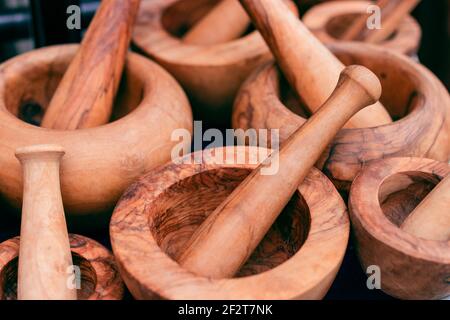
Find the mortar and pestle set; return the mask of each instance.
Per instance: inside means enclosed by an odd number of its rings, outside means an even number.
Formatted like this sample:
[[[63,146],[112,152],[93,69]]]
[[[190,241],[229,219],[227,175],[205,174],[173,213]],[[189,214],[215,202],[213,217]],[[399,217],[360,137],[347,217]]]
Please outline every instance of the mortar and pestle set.
[[[202,159],[201,165],[183,161],[165,165],[142,177],[125,192],[115,209],[110,226],[112,247],[123,279],[136,299],[320,299],[326,294],[338,271],[347,246],[349,227],[345,204],[329,180],[312,165],[321,168],[342,191],[348,190],[356,175],[366,162],[390,156],[432,157],[447,162],[449,153],[448,126],[449,97],[441,83],[426,69],[403,56],[373,45],[335,44],[331,49],[348,64],[356,63],[368,66],[382,81],[363,66],[344,67],[301,23],[279,0],[240,0],[255,25],[268,43],[294,93],[281,88],[278,71],[271,63],[260,68],[243,85],[235,105],[233,122],[237,128],[281,128],[283,142],[281,149],[258,165],[219,161],[209,154],[229,154],[232,160],[243,154],[249,159],[262,152],[261,148],[239,146],[217,149],[185,156]],[[405,250],[397,260],[407,265],[415,258],[435,264],[440,277],[421,278],[422,291],[414,294],[414,287],[406,282],[397,282],[397,289],[410,295],[400,294],[390,288],[391,276],[401,272],[395,263],[382,270],[387,279],[381,289],[400,298],[441,298],[449,293],[442,275],[448,273],[448,245],[444,242],[434,245],[440,251],[429,259]],[[362,264],[367,266],[366,256],[380,260],[389,260],[390,251],[378,251],[372,255],[371,244],[383,246],[364,235],[372,232],[368,223],[358,223],[358,214],[370,217],[371,209],[352,210]],[[302,119],[284,106],[278,96],[283,95],[291,102],[295,99],[296,93],[310,109],[306,113],[298,104],[291,107],[311,119]],[[265,176],[260,173],[272,161],[279,161],[279,170],[274,176]],[[433,171],[433,183],[444,176],[443,164],[433,160],[418,160],[434,162],[440,171]],[[403,191],[404,183],[397,190],[385,189],[383,195]],[[400,201],[393,210],[402,210],[403,218],[407,212]],[[411,234],[409,247],[421,241]],[[341,145],[347,148],[348,161],[340,150]],[[399,230],[392,231],[392,238],[405,231]],[[420,214],[411,222],[421,224]],[[355,202],[365,204],[364,198],[356,198]],[[442,217],[429,220],[437,225]],[[382,87],[387,91],[379,102]],[[260,86],[251,91],[253,83]],[[435,197],[442,198],[442,192]]]
[[[21,237],[8,240],[0,244],[0,298],[5,299],[122,299],[123,284],[111,253],[100,244],[84,236],[68,234],[66,220],[78,228],[99,228],[109,223],[109,215],[118,199],[131,182],[143,173],[169,160],[172,147],[171,131],[181,128],[192,130],[192,116],[187,97],[173,78],[158,65],[134,53],[128,53],[132,29],[140,4],[139,0],[124,1],[103,1],[100,6],[80,46],[62,45],[33,51],[10,60],[0,66],[0,134],[2,142],[0,146],[0,190],[4,198],[13,206],[22,208]],[[34,125],[21,120],[30,105],[38,106],[44,114]]]
[[[310,29],[316,37],[326,44],[330,44],[341,41],[359,41],[367,43],[376,44],[384,48],[392,50],[416,58],[421,39],[421,28],[415,19],[408,14],[416,7],[420,0],[379,0],[374,2],[366,1],[331,1],[322,3],[313,7],[306,13],[302,19],[306,27]],[[368,20],[371,21],[371,17],[376,18],[378,13],[373,11],[373,6],[377,6],[380,10],[379,15],[381,22],[381,28],[368,29],[367,24]]]

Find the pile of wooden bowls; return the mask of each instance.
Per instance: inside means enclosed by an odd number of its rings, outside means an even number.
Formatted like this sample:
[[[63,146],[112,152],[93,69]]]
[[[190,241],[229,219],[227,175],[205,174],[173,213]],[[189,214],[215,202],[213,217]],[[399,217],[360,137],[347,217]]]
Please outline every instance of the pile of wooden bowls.
[[[89,128],[62,130],[39,127],[41,120],[82,45],[61,45],[32,51],[0,64],[0,193],[11,207],[27,209],[24,186],[27,176],[16,157],[18,148],[39,145],[56,145],[66,152],[60,163],[60,190],[69,229],[75,226],[80,230],[109,228],[112,252],[95,241],[80,235],[69,234],[72,263],[80,268],[82,277],[77,299],[123,299],[125,285],[135,299],[323,299],[331,287],[348,249],[350,230],[355,234],[354,243],[364,271],[373,265],[380,269],[381,290],[394,297],[405,299],[442,299],[450,295],[450,237],[437,240],[424,238],[403,230],[403,224],[418,205],[441,186],[450,172],[450,96],[442,83],[426,68],[413,59],[420,45],[421,30],[416,21],[408,15],[388,40],[375,44],[337,40],[339,36],[357,15],[363,13],[370,3],[366,1],[333,1],[319,4],[302,16],[304,25],[299,22],[295,0],[257,0],[240,0],[253,22],[239,37],[225,42],[205,45],[188,43],[181,38],[210,12],[221,0],[142,0],[132,36],[134,51],[127,54],[109,122]],[[314,122],[327,118],[325,114],[314,112],[295,83],[298,77],[317,79],[317,74],[287,74],[280,39],[296,39],[256,14],[267,4],[274,7],[270,17],[286,17],[287,30],[303,29],[305,42],[297,40],[285,55],[295,60],[295,46],[311,46],[313,53],[337,68],[342,77],[333,84],[336,89],[324,107],[339,103],[346,90],[364,89],[373,72],[379,79],[383,90],[379,101],[386,109],[393,122],[369,127],[343,127],[344,120],[321,150],[312,148],[306,140],[299,167],[311,162],[299,184],[286,183],[292,197],[275,190],[264,199],[259,195],[271,188],[269,183],[238,203],[236,192],[245,189],[278,150],[274,139],[267,144],[222,146],[174,157],[174,150],[191,150],[191,139],[181,142],[174,138],[176,131],[192,135],[194,117],[220,129],[279,131],[280,154],[291,146],[293,136],[314,127]],[[242,235],[240,245],[249,254],[232,275],[216,277],[189,269],[185,263],[184,253],[190,253],[195,239],[217,221],[224,221],[218,214],[259,200],[267,207],[275,206],[271,200],[284,197],[288,200],[266,233],[258,229],[258,219]],[[18,299],[18,265],[20,237],[0,243],[0,299]],[[349,93],[345,101],[370,96],[373,102],[353,107],[358,110],[378,100],[376,85],[354,97]],[[256,231],[263,235],[254,249],[247,241]],[[242,214],[236,225],[245,226],[247,216],[260,214],[255,210]],[[321,141],[311,141],[311,146],[320,146]],[[229,251],[229,259],[233,260],[235,252]],[[296,65],[308,63],[301,59]]]

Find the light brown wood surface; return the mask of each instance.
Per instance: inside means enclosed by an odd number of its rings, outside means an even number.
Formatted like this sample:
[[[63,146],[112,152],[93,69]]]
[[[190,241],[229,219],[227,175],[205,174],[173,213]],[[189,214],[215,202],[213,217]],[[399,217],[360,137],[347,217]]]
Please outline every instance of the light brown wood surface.
[[[195,45],[184,42],[181,36],[218,4],[219,0],[196,0],[190,1],[168,0],[154,0],[142,2],[133,36],[133,42],[139,49],[166,69],[176,78],[188,95],[196,118],[201,119],[212,126],[221,127],[230,127],[231,110],[235,97],[241,85],[255,68],[273,59],[270,51],[258,32],[250,32],[235,40],[212,45]],[[288,0],[291,10],[298,14],[295,4]]]
[[[341,40],[345,40],[349,41],[354,40],[364,41],[370,43],[375,43],[380,42],[388,38],[397,28],[401,22],[418,4],[421,0],[377,0],[373,5],[378,6],[381,11],[381,28],[369,29],[367,26],[367,22],[370,16],[373,12],[362,15],[354,21],[354,23],[349,26],[345,33],[341,36]]]
[[[303,180],[335,135],[356,112],[378,100],[381,95],[381,86],[376,76],[366,68],[359,66],[351,66],[344,69],[334,92],[318,112],[314,115],[288,139],[280,150],[273,153],[239,185],[227,199],[211,213],[189,241],[186,249],[179,258],[179,262],[187,269],[201,275],[214,278],[232,277],[247,260],[269,229]],[[278,164],[278,170],[270,174],[263,173],[275,160]]]
[[[449,175],[441,181],[432,191],[415,209],[405,220],[401,226],[403,230],[421,238],[439,241],[446,241],[450,240],[450,175]]]
[[[64,150],[59,145],[33,145],[35,146],[24,147],[16,150],[16,156],[20,160],[23,170],[24,190],[22,210],[21,239],[18,279],[18,300],[75,300],[77,296],[76,289],[68,287],[69,274],[67,272],[73,266],[64,211],[60,189],[60,161],[64,154]]]
[[[111,242],[122,276],[130,291],[136,299],[282,299],[322,299],[334,280],[346,250],[349,233],[349,225],[345,203],[330,181],[318,170],[313,168],[249,260],[233,279],[214,279],[200,276],[183,268],[174,260],[184,249],[189,239],[195,231],[212,212],[257,166],[271,152],[265,148],[231,146],[187,155],[179,164],[169,163],[145,175],[127,190],[116,207],[110,225]],[[201,159],[201,164],[195,163],[193,159]]]
[[[330,45],[332,52],[345,64],[357,64],[364,65],[377,74],[382,84],[383,92],[381,100],[389,109],[390,113],[396,121],[391,124],[374,128],[347,129],[341,130],[317,164],[341,191],[348,191],[351,183],[364,164],[377,159],[402,156],[413,156],[429,158],[445,162],[449,160],[450,148],[450,119],[447,115],[450,111],[450,97],[444,85],[427,69],[401,54],[373,45],[354,42],[343,42]],[[300,126],[305,123],[310,114],[295,97],[295,91],[291,89],[274,64],[267,64],[254,72],[242,87],[236,99],[233,114],[233,128],[248,129],[280,129],[280,140],[281,144]]]
[[[89,238],[79,235],[69,234],[69,238],[71,249],[73,264],[81,269],[81,288],[77,290],[77,300],[119,300],[123,298],[124,290],[124,286],[117,267],[114,257],[111,252],[99,243]],[[20,237],[16,237],[0,243],[0,284],[0,300],[17,300],[17,277],[20,246]]]
[[[70,130],[94,127],[108,122],[111,116],[114,101],[120,82],[131,37],[132,28],[139,8],[140,0],[107,0],[102,1],[81,44],[79,51],[71,63],[52,98],[47,109],[42,122],[41,127],[64,130]]]
[[[282,1],[272,0],[240,0],[255,25],[266,41],[275,57],[287,80],[311,112],[315,112],[329,97],[335,86],[340,73],[344,69],[344,65],[316,38],[312,34],[295,15],[291,13]],[[372,106],[363,110],[357,114],[346,124],[346,128],[358,128],[375,127],[393,122],[385,108],[378,102]]]
[[[450,168],[447,162],[440,162],[423,158],[392,158],[376,160],[366,164],[354,182],[351,189],[349,204],[350,213],[358,254],[364,270],[373,265],[380,267],[381,277],[381,290],[395,297],[403,299],[442,299],[450,295],[450,287],[448,283],[450,271],[450,240],[438,241],[420,238],[405,231],[400,228],[403,222],[435,186],[444,178],[450,174]]]
[[[46,143],[62,145],[66,152],[61,171],[61,190],[68,222],[73,223],[81,229],[105,227],[109,222],[110,214],[123,191],[136,179],[144,173],[170,160],[173,147],[180,142],[170,139],[174,129],[185,129],[192,133],[192,112],[185,93],[171,76],[155,63],[146,58],[133,53],[128,54],[123,81],[116,99],[112,123],[98,127],[80,130],[50,130],[26,123],[20,120],[24,106],[31,102],[45,110],[61,78],[78,49],[78,45],[65,45],[40,49],[14,58],[0,66],[0,134],[2,138],[0,144],[0,191],[9,204],[18,208],[22,201],[22,178],[20,165],[14,155],[14,150],[23,146]]]
[[[221,0],[212,10],[192,27],[190,29],[183,37],[183,41],[190,44],[203,45],[210,45],[222,43],[237,39],[247,30],[250,24],[250,19],[245,11],[240,4],[238,0]]]
[[[329,1],[316,5],[305,13],[302,17],[302,21],[315,36],[325,44],[344,41],[340,39],[342,35],[355,20],[358,17],[365,14],[369,6],[373,4],[371,1]],[[414,58],[416,58],[421,42],[422,31],[418,22],[410,15],[406,15],[400,22],[389,38],[376,42],[376,44],[384,48],[396,51]]]

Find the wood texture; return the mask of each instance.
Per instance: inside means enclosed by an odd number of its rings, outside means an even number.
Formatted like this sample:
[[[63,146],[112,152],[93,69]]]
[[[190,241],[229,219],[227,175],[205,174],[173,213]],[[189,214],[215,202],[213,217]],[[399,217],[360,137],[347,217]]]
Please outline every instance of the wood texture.
[[[401,227],[403,230],[421,238],[439,241],[446,241],[450,240],[450,175],[446,176],[433,190],[416,208],[406,219],[403,223]]]
[[[342,41],[340,38],[349,25],[353,23],[356,17],[366,13],[367,8],[374,3],[367,1],[329,1],[315,6],[309,10],[302,16],[302,20],[305,25],[322,43],[327,44]],[[420,47],[422,32],[419,24],[411,15],[406,15],[397,27],[392,35],[386,39],[377,42],[376,44],[388,49],[396,51],[415,58]]]
[[[190,29],[183,37],[183,41],[190,44],[203,45],[209,45],[218,44],[234,40],[243,35],[250,25],[250,19],[238,1],[239,0],[221,0],[212,10],[192,27]]]
[[[122,299],[124,291],[124,287],[113,256],[107,249],[97,242],[89,238],[79,235],[69,234],[69,239],[71,248],[73,264],[81,268],[81,289],[77,290],[77,296],[78,300],[118,300]],[[0,244],[0,300],[17,300],[17,265],[19,253],[20,241],[20,237],[15,237]]]
[[[450,241],[437,241],[419,238],[401,229],[401,225],[415,207],[439,181],[450,174],[450,168],[447,163],[421,158],[392,158],[374,161],[365,166],[352,185],[350,196],[349,207],[357,245],[358,252],[364,270],[369,266],[374,265],[379,266],[381,271],[381,289],[392,296],[403,299],[442,299],[450,294],[450,287],[448,283],[450,272]],[[389,219],[393,216],[398,216],[395,221]],[[432,188],[419,189],[424,186]]]
[[[344,69],[344,65],[316,38],[312,34],[294,14],[290,13],[284,2],[273,0],[240,0],[255,25],[266,41],[275,57],[287,80],[311,112],[315,112],[327,99],[333,91],[340,73]],[[358,113],[346,124],[346,128],[362,128],[379,126],[392,122],[390,116],[381,104],[377,102],[372,106]]]
[[[135,298],[140,299],[162,298],[167,299],[321,299],[327,292],[339,268],[347,244],[349,227],[345,204],[330,181],[318,170],[312,169],[290,202],[252,256],[234,279],[213,279],[199,276],[184,269],[174,260],[184,249],[188,240],[203,221],[258,165],[249,159],[264,159],[269,151],[265,149],[239,146],[215,149],[209,152],[199,152],[188,156],[179,164],[170,163],[147,174],[127,190],[116,207],[110,226],[111,242],[123,278]],[[185,160],[201,159],[201,165]],[[242,157],[245,161],[235,162]],[[219,165],[217,159],[224,159]]]
[[[178,80],[189,96],[196,118],[206,121],[212,126],[223,127],[229,127],[229,123],[233,101],[240,86],[256,67],[272,59],[270,51],[258,32],[252,32],[236,40],[212,45],[194,45],[184,42],[181,38],[186,30],[188,30],[219,2],[216,0],[192,0],[188,1],[172,0],[155,0],[142,2],[133,37],[133,42],[139,49],[166,69]],[[297,14],[296,7],[292,1],[288,1],[291,9]]]
[[[21,231],[22,244],[20,248],[20,255],[18,275],[18,300],[75,300],[77,296],[76,290],[69,287],[67,270],[73,266],[64,211],[60,189],[60,161],[64,154],[64,150],[59,145],[35,145],[18,149],[15,153],[23,168],[23,182],[24,186],[23,197]]]
[[[303,126],[296,130],[279,151],[275,151],[234,190],[232,194],[211,213],[202,225],[196,231],[178,260],[186,269],[201,275],[214,278],[232,277],[250,256],[308,173],[335,135],[352,116],[363,108],[376,102],[381,95],[381,86],[376,76],[369,70],[360,66],[349,66],[342,71],[337,87],[325,104]],[[270,174],[263,173],[274,162],[278,163],[277,171]],[[278,196],[272,196],[275,189]]]
[[[23,146],[44,143],[61,145],[67,151],[61,170],[61,184],[64,206],[68,220],[83,229],[88,228],[106,226],[109,221],[111,211],[122,193],[134,180],[147,171],[168,161],[173,147],[180,142],[170,140],[174,129],[183,129],[192,132],[192,112],[185,94],[173,78],[159,66],[145,58],[132,53],[128,55],[123,81],[116,100],[112,122],[103,126],[83,130],[61,131],[45,129],[25,123],[19,119],[23,106],[31,102],[45,110],[58,83],[78,49],[76,45],[67,45],[40,49],[17,57],[0,66],[0,134],[2,138],[0,144],[0,189],[3,197],[16,207],[20,206],[22,195],[22,183],[20,166],[14,155],[14,149]]]
[[[132,28],[139,8],[140,0],[110,0],[102,1],[81,44],[79,51],[74,58],[61,81],[50,102],[43,119],[42,126],[46,128],[65,130],[70,130],[95,127],[107,123],[110,119],[115,97],[118,89],[130,42]]]
[[[349,25],[348,28],[341,37],[341,39],[349,41],[354,40],[364,41],[370,43],[375,43],[380,42],[388,38],[397,28],[401,22],[418,4],[421,0],[378,0],[373,4],[381,8],[381,21],[382,25],[380,29],[369,29],[367,26],[367,20],[371,17],[369,13],[362,15],[355,20],[353,24]]]
[[[377,159],[402,156],[413,156],[430,158],[442,161],[448,161],[450,152],[450,119],[447,115],[450,111],[449,94],[443,85],[429,70],[401,55],[377,46],[359,43],[335,43],[329,47],[335,55],[345,64],[360,64],[366,66],[377,74],[382,84],[383,90],[382,100],[396,121],[391,124],[375,128],[341,130],[317,164],[318,168],[322,168],[340,190],[346,191],[364,163]],[[301,115],[302,104],[296,100],[294,105],[287,99],[294,94],[273,64],[267,64],[254,72],[242,87],[236,99],[233,114],[233,127],[246,130],[250,128],[280,129],[280,140],[281,144],[300,126],[305,123],[307,117]]]

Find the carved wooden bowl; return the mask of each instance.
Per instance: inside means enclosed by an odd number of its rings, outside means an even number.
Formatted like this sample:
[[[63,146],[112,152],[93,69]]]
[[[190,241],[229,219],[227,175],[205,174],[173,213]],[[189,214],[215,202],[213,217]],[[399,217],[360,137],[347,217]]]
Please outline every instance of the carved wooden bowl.
[[[389,157],[408,156],[426,157],[442,161],[448,161],[450,149],[450,99],[447,91],[437,78],[428,70],[405,56],[377,46],[353,42],[330,44],[331,50],[346,64],[360,64],[366,66],[377,74],[381,81],[383,88],[382,102],[396,121],[391,124],[373,128],[345,129],[340,131],[318,164],[331,179],[340,190],[347,190],[364,163],[376,159]],[[242,87],[235,103],[233,114],[233,127],[242,129],[255,128],[280,129],[280,141],[282,142],[297,128],[303,124],[309,115],[299,103],[284,79],[280,79],[279,73],[274,64],[268,64],[254,72]]]
[[[142,299],[164,298],[170,299],[320,299],[326,294],[340,266],[348,240],[349,223],[344,202],[330,181],[318,169],[313,169],[250,259],[233,279],[214,279],[198,276],[182,268],[174,259],[183,249],[186,242],[201,223],[251,171],[257,165],[226,163],[218,166],[210,157],[203,156],[203,164],[169,164],[144,177],[126,191],[115,210],[110,227],[112,246],[123,278],[135,298]],[[242,147],[217,149],[233,155],[255,156],[263,149]]]
[[[78,294],[78,300],[118,300],[122,299],[124,291],[124,287],[115,263],[114,258],[110,252],[100,244],[93,240],[79,235],[70,234],[69,237],[72,253],[73,264],[81,268],[81,289],[77,290]],[[18,261],[20,241],[20,237],[16,237],[0,244],[0,300],[17,300],[17,283]]]
[[[392,296],[405,299],[440,299],[450,295],[450,241],[437,241],[420,238],[403,231],[399,227],[404,220],[441,179],[450,174],[450,166],[446,163],[420,158],[392,158],[373,162],[366,166],[354,181],[351,190],[349,206],[360,259],[364,269],[373,264],[379,266],[381,271],[381,289]]]
[[[336,42],[352,21],[360,14],[365,14],[368,6],[374,3],[366,1],[330,1],[332,2],[323,3],[315,6],[306,13],[302,19],[304,23],[323,43],[328,44]],[[391,49],[409,56],[416,57],[420,44],[422,32],[419,23],[412,17],[408,15],[398,27],[395,33],[388,39],[377,44],[387,49]]]
[[[177,142],[171,140],[172,130],[179,128],[192,129],[192,115],[188,100],[180,87],[170,75],[154,63],[143,57],[130,52],[116,103],[111,123],[96,128],[68,131],[48,130],[25,122],[20,119],[29,117],[34,111],[37,125],[57,85],[77,50],[77,45],[63,45],[36,50],[10,60],[0,66],[0,168],[0,191],[16,207],[20,207],[22,194],[21,167],[13,153],[18,147],[37,144],[57,144],[62,146],[66,153],[62,162],[61,183],[64,206],[70,218],[80,221],[85,217],[87,225],[97,225],[96,217],[103,222],[104,217],[100,213],[111,211],[117,200],[130,183],[145,172],[169,160],[172,148]]]
[[[241,84],[253,70],[257,66],[270,60],[272,56],[262,37],[256,32],[251,32],[237,40],[215,45],[194,45],[183,42],[181,36],[213,7],[220,0],[154,0],[142,2],[133,37],[134,44],[143,52],[166,68],[181,84],[188,94],[197,117],[214,125],[229,125],[231,114],[231,108],[236,94]]]

